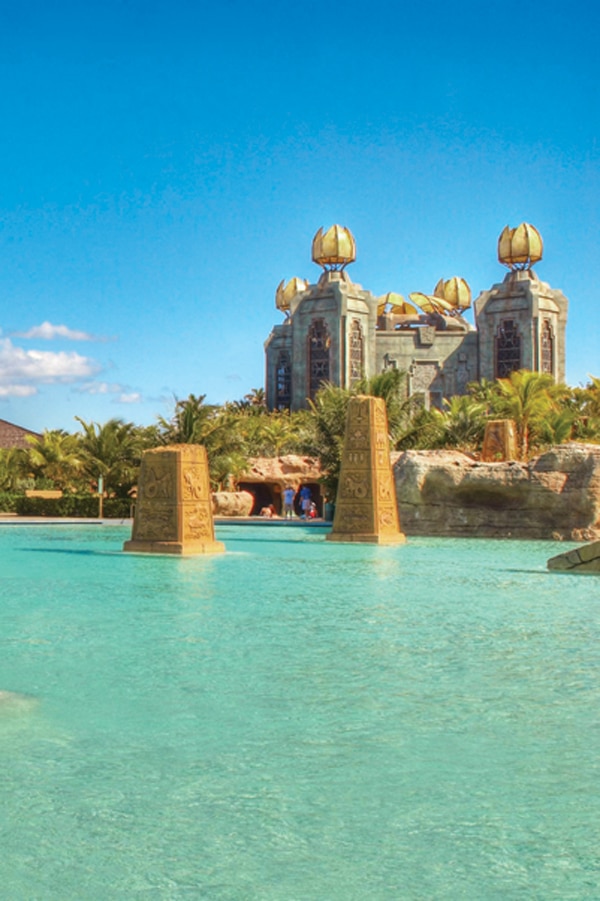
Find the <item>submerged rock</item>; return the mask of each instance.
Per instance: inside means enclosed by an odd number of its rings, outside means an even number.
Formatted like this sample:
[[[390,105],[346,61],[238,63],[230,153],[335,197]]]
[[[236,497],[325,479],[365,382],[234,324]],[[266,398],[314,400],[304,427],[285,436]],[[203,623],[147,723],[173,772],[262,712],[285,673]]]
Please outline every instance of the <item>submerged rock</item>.
[[[22,712],[28,711],[37,705],[38,701],[35,697],[28,695],[4,690],[0,690],[0,714]]]
[[[600,574],[600,541],[594,542],[556,556],[547,560],[547,569],[554,571],[558,571],[580,573],[593,573]]]

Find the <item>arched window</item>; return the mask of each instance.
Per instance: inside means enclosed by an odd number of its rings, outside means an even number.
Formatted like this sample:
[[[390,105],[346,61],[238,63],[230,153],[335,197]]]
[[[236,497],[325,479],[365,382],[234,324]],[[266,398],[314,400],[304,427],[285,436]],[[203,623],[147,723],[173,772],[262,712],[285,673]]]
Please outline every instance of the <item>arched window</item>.
[[[275,408],[279,410],[284,409],[289,409],[291,405],[291,362],[289,352],[285,351],[280,351],[277,361],[276,372],[276,395]]]
[[[349,351],[350,373],[350,384],[351,386],[361,379],[364,373],[364,357],[362,329],[359,320],[352,320],[350,332],[350,346]]]
[[[507,378],[512,372],[521,369],[521,341],[516,324],[514,320],[505,320],[500,323],[496,337],[496,355],[495,378]]]
[[[553,375],[554,371],[554,340],[551,325],[549,320],[544,320],[541,333],[541,372]]]
[[[330,380],[330,347],[331,343],[327,327],[323,319],[315,319],[311,324],[308,335],[309,394],[312,400],[323,383]]]

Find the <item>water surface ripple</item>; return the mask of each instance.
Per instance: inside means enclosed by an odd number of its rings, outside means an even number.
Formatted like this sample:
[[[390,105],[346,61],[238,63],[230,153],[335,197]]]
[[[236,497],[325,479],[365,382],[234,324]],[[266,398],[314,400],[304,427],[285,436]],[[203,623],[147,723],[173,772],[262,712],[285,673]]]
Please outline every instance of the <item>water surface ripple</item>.
[[[551,543],[417,539],[394,549],[326,543],[323,530],[223,527],[218,534],[228,551],[221,557],[180,559],[122,555],[123,527],[10,527],[0,528],[0,689],[24,694],[23,703],[0,706],[0,886],[10,901],[87,901],[91,899],[206,899],[210,901],[424,901],[431,900],[564,901],[600,898],[600,579],[547,573],[544,561],[558,551]]]

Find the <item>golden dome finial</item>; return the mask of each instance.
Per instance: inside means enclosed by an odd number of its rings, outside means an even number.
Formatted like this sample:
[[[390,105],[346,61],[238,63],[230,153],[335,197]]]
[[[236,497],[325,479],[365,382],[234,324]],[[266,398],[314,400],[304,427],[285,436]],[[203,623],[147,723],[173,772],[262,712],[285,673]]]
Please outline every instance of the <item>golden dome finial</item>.
[[[522,223],[515,230],[506,225],[499,238],[498,243],[498,258],[501,263],[513,271],[530,269],[532,265],[542,259],[543,249],[542,239],[536,228],[527,223]]]
[[[296,277],[292,277],[287,283],[282,279],[276,290],[275,300],[277,309],[287,314],[290,310],[292,300],[296,295],[306,291],[309,286],[309,281]]]
[[[468,309],[471,305],[471,290],[465,279],[456,276],[446,280],[440,279],[436,285],[433,292],[433,296],[441,299],[451,304],[454,309]]]
[[[312,245],[312,260],[326,270],[340,271],[356,259],[356,247],[355,240],[349,229],[338,225],[333,225],[324,233],[321,227],[314,237]]]

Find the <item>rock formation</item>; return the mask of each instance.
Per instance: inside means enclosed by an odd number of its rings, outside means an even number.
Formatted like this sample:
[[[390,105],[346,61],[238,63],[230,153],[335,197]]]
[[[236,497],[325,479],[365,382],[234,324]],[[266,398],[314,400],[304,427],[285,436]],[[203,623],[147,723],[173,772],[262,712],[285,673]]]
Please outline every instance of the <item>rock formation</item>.
[[[250,492],[246,491],[232,492],[234,491],[222,491],[212,493],[212,508],[214,516],[231,517],[249,517],[254,503],[254,497]]]
[[[459,451],[407,451],[399,456],[394,468],[400,518],[406,533],[410,535],[589,540],[600,538],[600,446],[572,443],[558,446],[526,463],[512,462],[488,463],[477,461]]]
[[[549,570],[575,573],[577,574],[592,573],[600,574],[600,541],[596,541],[566,553],[555,556],[547,561],[547,566]]]
[[[297,489],[299,485],[311,482],[317,482],[322,474],[318,461],[313,458],[290,454],[274,458],[261,457],[251,459],[248,470],[237,480],[241,483],[269,483],[278,484],[283,488],[287,483]]]

